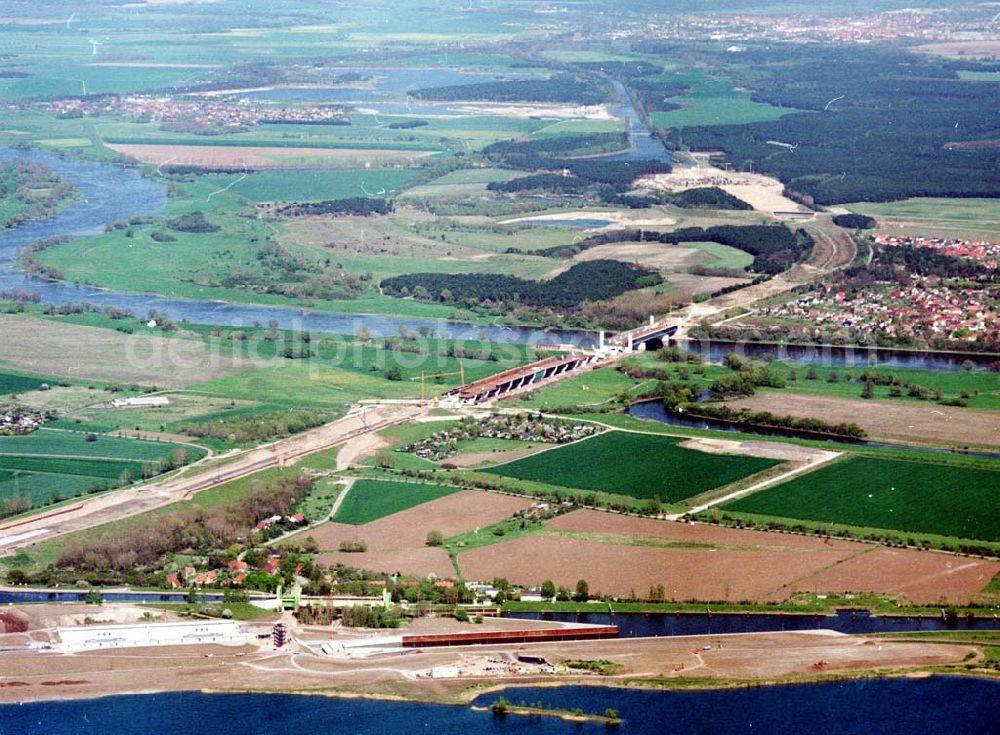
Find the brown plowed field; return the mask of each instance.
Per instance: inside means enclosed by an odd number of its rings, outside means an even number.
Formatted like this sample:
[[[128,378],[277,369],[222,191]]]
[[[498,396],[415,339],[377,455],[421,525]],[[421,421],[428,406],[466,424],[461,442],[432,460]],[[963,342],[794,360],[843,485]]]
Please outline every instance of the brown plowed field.
[[[462,491],[385,517],[361,526],[330,522],[309,533],[326,553],[319,555],[318,562],[328,564],[341,564],[384,572],[397,572],[421,576],[432,572],[443,577],[453,577],[455,572],[444,549],[426,547],[427,532],[438,529],[446,538],[498,522],[531,505],[531,500],[477,491]],[[367,542],[368,551],[363,553],[345,553],[336,551],[342,540],[360,540]]]
[[[798,581],[794,586],[794,590],[816,592],[892,592],[901,594],[911,601],[921,604],[959,604],[968,600],[972,594],[984,588],[1000,570],[1000,562],[899,549],[877,548],[869,553],[855,557],[833,567]]]
[[[613,595],[647,597],[651,586],[662,583],[668,598],[676,600],[728,600],[733,601],[769,599],[775,589],[802,576],[818,572],[824,568],[851,556],[852,550],[843,548],[789,549],[665,548],[625,545],[550,535],[539,535],[475,549],[459,554],[458,561],[466,580],[487,580],[500,576],[521,584],[540,585],[545,579],[572,589],[580,578],[587,580],[591,594],[605,593]]]
[[[241,169],[245,167],[257,169],[268,168],[300,167],[318,159],[371,158],[419,158],[431,155],[432,151],[379,149],[310,148],[254,146],[169,145],[148,144],[107,144],[108,148],[146,164],[159,165],[168,163],[172,165]]]
[[[734,529],[626,517],[582,509],[562,516],[547,524],[553,534],[530,536],[461,553],[457,559],[466,579],[480,580],[503,576],[515,583],[537,585],[547,579],[572,589],[579,578],[587,579],[592,593],[646,596],[651,586],[663,584],[668,598],[676,600],[784,601],[799,592],[839,593],[864,592],[902,596],[918,604],[963,603],[973,599],[1000,570],[1000,563],[921,551],[889,549],[855,542]]]
[[[605,534],[615,536],[655,537],[683,543],[708,544],[718,547],[726,546],[739,549],[761,548],[810,549],[845,549],[856,552],[870,547],[853,542],[833,539],[828,542],[817,538],[759,531],[733,529],[703,524],[693,525],[685,523],[634,517],[587,509],[580,509],[558,517],[546,524],[550,530],[592,534]]]
[[[1000,446],[1000,419],[997,412],[944,406],[934,403],[916,403],[887,400],[869,400],[798,394],[782,391],[778,392],[760,392],[753,397],[730,402],[733,408],[749,408],[753,410],[776,410],[798,417],[820,417],[831,423],[856,422],[873,438],[907,442],[923,442],[940,445],[962,445]]]

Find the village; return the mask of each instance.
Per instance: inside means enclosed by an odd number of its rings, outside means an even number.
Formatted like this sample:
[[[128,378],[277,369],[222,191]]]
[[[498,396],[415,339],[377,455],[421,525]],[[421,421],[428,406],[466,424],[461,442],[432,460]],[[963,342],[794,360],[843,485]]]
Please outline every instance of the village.
[[[163,124],[173,129],[213,134],[238,132],[269,123],[293,123],[350,125],[343,106],[323,104],[288,107],[267,106],[245,97],[193,97],[178,98],[168,95],[134,95],[124,96],[110,95],[63,98],[40,103],[25,103],[26,107],[54,113],[62,117],[99,116],[116,116],[134,122],[149,122]]]
[[[975,282],[951,282],[939,276],[908,273],[906,284],[895,281],[876,282],[873,287],[855,288],[837,282],[819,284],[807,294],[789,302],[761,309],[756,316],[808,325],[812,337],[828,340],[842,338],[864,341],[879,340],[897,344],[931,345],[937,340],[975,341],[988,342],[996,340],[1000,318],[995,288]],[[981,240],[974,241],[873,234],[870,239],[872,246],[887,248],[907,246],[932,249],[945,256],[973,260],[989,269],[995,269],[1000,255],[1000,244]]]
[[[51,416],[44,413],[30,411],[15,405],[14,406],[0,407],[0,436],[23,435],[29,434],[42,426]]]
[[[528,413],[516,416],[495,416],[480,420],[466,419],[447,429],[436,432],[419,441],[406,445],[402,450],[427,460],[440,461],[459,452],[458,442],[485,438],[553,444],[563,444],[588,437],[600,432],[599,428],[591,424],[578,424],[535,417]]]

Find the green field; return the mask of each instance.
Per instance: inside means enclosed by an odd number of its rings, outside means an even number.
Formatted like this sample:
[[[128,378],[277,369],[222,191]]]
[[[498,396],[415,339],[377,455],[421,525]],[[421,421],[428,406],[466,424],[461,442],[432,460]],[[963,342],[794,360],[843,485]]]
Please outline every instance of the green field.
[[[680,105],[680,109],[665,111],[655,111],[650,116],[655,127],[662,129],[695,126],[724,125],[735,125],[774,120],[795,112],[802,112],[793,108],[783,108],[753,101],[749,93],[734,90],[730,83],[711,77],[702,69],[691,69],[680,73],[665,75],[665,79],[672,81],[683,81],[691,86],[686,96],[669,98],[669,102]]]
[[[659,497],[664,502],[673,503],[734,482],[777,465],[779,461],[749,457],[709,454],[677,446],[683,439],[617,431],[611,431],[601,435],[482,471],[500,475],[575,488],[621,494],[639,498]]]
[[[799,519],[994,541],[1000,539],[1000,471],[897,460],[887,460],[864,457],[851,457],[780,485],[737,500],[725,506],[726,510]]]
[[[101,489],[120,480],[125,472],[132,481],[142,478],[143,470],[179,449],[184,449],[189,462],[204,456],[204,450],[199,447],[98,435],[95,441],[87,441],[84,433],[43,428],[26,435],[0,437],[0,503],[9,498],[30,496],[33,505],[37,506],[54,499],[67,498],[90,491]]]
[[[7,372],[0,372],[0,395],[6,395],[35,390],[46,382],[40,379]]]
[[[252,202],[277,201],[305,201],[337,199],[365,196],[365,190],[376,193],[384,189],[388,193],[399,193],[411,179],[421,173],[417,168],[393,169],[377,169],[338,169],[323,171],[266,171],[250,173],[246,178],[240,179],[241,174],[203,176],[200,180],[222,188],[238,180],[229,191]]]
[[[459,488],[417,483],[376,480],[359,480],[354,483],[332,521],[354,525],[362,525],[378,519],[457,492]]]
[[[924,198],[912,198],[893,202],[877,203],[861,202],[844,205],[850,211],[874,217],[885,226],[891,226],[893,232],[934,237],[969,239],[983,238],[996,241],[1000,236],[1000,223],[998,219],[996,201],[992,199]]]
[[[970,371],[941,371],[891,367],[853,368],[814,366],[817,379],[811,380],[806,379],[810,366],[797,365],[775,362],[769,368],[784,377],[788,383],[785,389],[770,392],[781,392],[788,391],[803,394],[858,398],[865,386],[859,380],[863,371],[887,378],[892,377],[898,379],[902,384],[913,383],[923,386],[932,391],[940,391],[945,399],[963,398],[970,408],[987,409],[1000,409],[1000,374],[981,369]],[[873,398],[887,400],[929,403],[930,401],[908,396],[906,387],[901,389],[902,396],[891,397],[889,385],[875,385]],[[835,373],[839,382],[830,382],[829,377]],[[794,369],[797,380],[787,381]],[[846,377],[847,373],[852,377],[849,381]]]
[[[157,442],[99,435],[96,441],[86,441],[86,434],[43,428],[29,434],[24,435],[0,437],[0,456],[21,455],[37,455],[139,460],[139,461],[156,461],[162,459],[179,446],[168,442]],[[200,458],[203,454],[202,450],[190,446],[184,448],[192,459]]]

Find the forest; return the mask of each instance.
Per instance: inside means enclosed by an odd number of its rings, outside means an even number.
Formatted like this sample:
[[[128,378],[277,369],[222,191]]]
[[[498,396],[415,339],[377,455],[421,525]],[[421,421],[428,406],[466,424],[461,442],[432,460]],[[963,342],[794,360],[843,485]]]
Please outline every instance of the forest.
[[[629,136],[624,132],[563,135],[547,138],[524,140],[500,141],[484,147],[482,152],[487,158],[498,161],[511,162],[517,160],[529,160],[540,157],[592,155],[628,150]]]
[[[902,51],[839,47],[821,48],[787,45],[751,48],[726,70],[738,86],[752,88],[754,101],[806,110],[771,122],[676,129],[668,133],[670,144],[687,146],[694,150],[721,150],[738,170],[752,169],[780,178],[790,196],[808,204],[828,205],[857,201],[885,201],[919,196],[992,197],[1000,195],[1000,149],[994,144],[1000,135],[996,113],[1000,95],[997,83],[962,80],[948,63]],[[795,146],[776,146],[770,140]]]
[[[610,203],[619,204],[618,195],[631,189],[634,181],[641,176],[659,173],[668,173],[673,167],[668,163],[651,159],[631,160],[581,159],[563,159],[534,156],[511,156],[505,152],[498,164],[515,168],[548,172],[519,177],[506,182],[493,182],[486,187],[490,190],[509,193],[537,189],[570,193],[592,190],[602,199]]]
[[[594,105],[608,101],[613,93],[609,85],[598,83],[593,77],[582,77],[571,74],[561,74],[548,78],[498,81],[424,88],[411,91],[409,95],[418,99],[442,101],[475,100],[498,102],[537,102]]]
[[[742,250],[755,256],[750,271],[772,275],[787,269],[811,250],[813,242],[811,237],[802,230],[793,232],[783,225],[721,225],[706,228],[688,227],[666,232],[639,230],[616,230],[596,235],[569,246],[559,246],[533,251],[537,255],[568,258],[592,247],[615,242],[637,241],[653,241],[668,244],[677,244],[683,242],[715,242]]]
[[[595,260],[577,264],[550,280],[534,281],[506,275],[484,274],[452,274],[420,273],[396,276],[383,280],[380,285],[384,292],[399,296],[473,306],[514,304],[567,309],[576,307],[584,302],[610,299],[632,289],[652,286],[662,282],[662,277],[653,271],[631,264],[613,260]]]
[[[360,216],[379,215],[387,214],[393,211],[393,203],[389,200],[381,198],[352,197],[350,198],[312,202],[293,202],[275,206],[271,213],[277,216],[290,217],[327,214]]]

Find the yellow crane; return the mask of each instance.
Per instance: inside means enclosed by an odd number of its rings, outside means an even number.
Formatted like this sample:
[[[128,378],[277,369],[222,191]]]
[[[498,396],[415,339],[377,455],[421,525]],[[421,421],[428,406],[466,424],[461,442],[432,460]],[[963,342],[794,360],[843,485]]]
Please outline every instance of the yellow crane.
[[[419,380],[421,387],[421,400],[426,400],[426,382],[428,378],[434,379],[458,375],[460,376],[460,386],[465,386],[465,380],[464,365],[459,359],[459,370],[457,371],[438,373],[428,373],[422,370],[418,379],[416,376],[410,379],[412,381]]]

